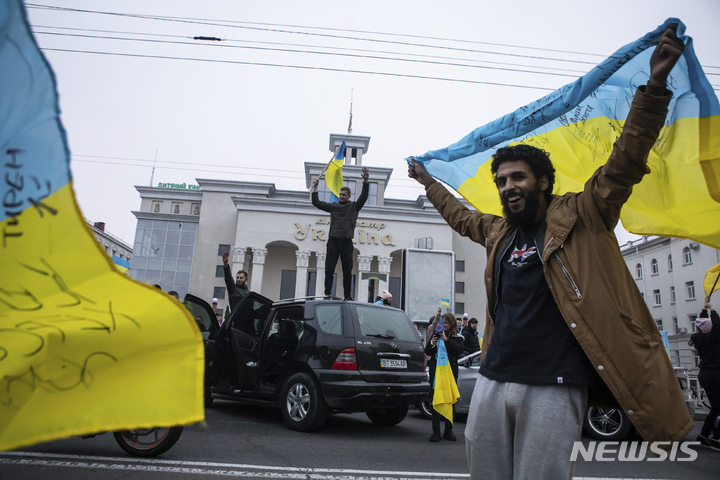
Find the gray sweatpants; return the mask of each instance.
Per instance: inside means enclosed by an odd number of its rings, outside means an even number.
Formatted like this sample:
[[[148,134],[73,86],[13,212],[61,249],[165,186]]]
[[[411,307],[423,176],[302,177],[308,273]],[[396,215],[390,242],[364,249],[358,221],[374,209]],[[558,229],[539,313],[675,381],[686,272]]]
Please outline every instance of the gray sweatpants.
[[[570,461],[573,443],[580,439],[583,417],[587,404],[587,388],[568,385],[531,385],[497,382],[478,374],[465,429],[467,455],[471,479],[486,480],[544,480],[572,479],[575,463]]]

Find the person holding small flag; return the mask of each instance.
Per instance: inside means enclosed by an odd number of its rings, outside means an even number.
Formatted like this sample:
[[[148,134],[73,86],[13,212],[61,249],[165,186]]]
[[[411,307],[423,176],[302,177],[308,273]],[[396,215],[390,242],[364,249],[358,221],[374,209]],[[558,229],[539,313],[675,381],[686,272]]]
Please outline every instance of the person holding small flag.
[[[457,360],[463,352],[463,337],[458,334],[455,319],[453,313],[446,313],[441,317],[438,313],[432,325],[433,333],[426,344],[425,352],[430,358],[428,362],[433,407],[432,416],[432,426],[433,432],[429,442],[438,442],[443,438],[450,441],[456,441],[456,437],[453,431],[453,407],[460,395],[457,388],[458,367]],[[445,429],[441,438],[440,425],[441,416],[444,417]]]

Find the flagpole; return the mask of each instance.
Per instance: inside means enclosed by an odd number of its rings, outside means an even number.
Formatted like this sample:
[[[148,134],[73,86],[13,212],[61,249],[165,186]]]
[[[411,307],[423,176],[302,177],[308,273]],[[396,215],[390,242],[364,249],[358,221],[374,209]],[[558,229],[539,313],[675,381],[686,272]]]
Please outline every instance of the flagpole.
[[[342,145],[342,142],[337,148],[333,154],[331,159],[318,176],[317,178],[318,182],[319,180],[325,173],[335,158],[340,149]],[[309,187],[308,192],[312,191],[314,187],[311,181],[311,186]]]
[[[714,290],[717,284],[718,284],[718,280],[720,280],[720,273],[718,273],[718,275],[716,278],[714,283],[712,287],[709,295],[708,298],[714,293]]]

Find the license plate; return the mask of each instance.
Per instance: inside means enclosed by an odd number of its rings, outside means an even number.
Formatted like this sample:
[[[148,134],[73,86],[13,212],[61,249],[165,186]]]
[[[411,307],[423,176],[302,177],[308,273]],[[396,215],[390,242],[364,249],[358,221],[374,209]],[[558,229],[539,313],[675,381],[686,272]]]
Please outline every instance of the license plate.
[[[381,368],[390,368],[407,369],[407,360],[391,359],[380,359],[380,364]]]

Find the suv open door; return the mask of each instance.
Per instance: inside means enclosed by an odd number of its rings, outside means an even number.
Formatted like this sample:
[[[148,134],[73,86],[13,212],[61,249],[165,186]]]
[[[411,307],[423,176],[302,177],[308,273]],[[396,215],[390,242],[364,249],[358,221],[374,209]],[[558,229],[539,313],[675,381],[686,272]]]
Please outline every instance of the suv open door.
[[[271,300],[255,292],[252,292],[235,307],[230,316],[222,325],[215,340],[218,357],[223,358],[222,365],[216,364],[218,376],[218,386],[238,388],[245,388],[250,387],[258,383],[261,338],[265,331],[272,302]]]

